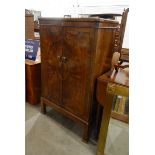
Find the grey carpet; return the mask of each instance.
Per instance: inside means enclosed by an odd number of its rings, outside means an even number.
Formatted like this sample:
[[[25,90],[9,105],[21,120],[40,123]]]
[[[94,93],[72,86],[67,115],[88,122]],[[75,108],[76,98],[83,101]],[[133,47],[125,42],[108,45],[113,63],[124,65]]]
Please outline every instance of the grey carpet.
[[[48,109],[47,115],[44,115],[40,113],[40,108],[37,104],[37,106],[26,104],[26,121],[25,128],[26,126],[25,135],[26,135],[25,142],[25,147],[26,155],[95,155],[96,151],[96,145],[90,142],[87,144],[81,141],[82,134],[82,129],[80,126],[69,119],[54,111],[55,110]],[[111,119],[109,127],[105,152],[105,155],[128,155],[128,124],[127,124]]]

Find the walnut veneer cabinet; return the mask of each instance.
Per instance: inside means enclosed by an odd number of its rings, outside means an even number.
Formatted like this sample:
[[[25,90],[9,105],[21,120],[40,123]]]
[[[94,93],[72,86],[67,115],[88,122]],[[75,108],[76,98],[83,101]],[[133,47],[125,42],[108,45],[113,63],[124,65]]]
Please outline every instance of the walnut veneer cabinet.
[[[46,113],[46,105],[51,107],[60,112],[71,119],[81,124],[84,128],[83,136],[83,140],[88,141],[89,135],[89,129],[92,119],[92,115],[93,107],[95,103],[95,98],[94,91],[96,78],[111,68],[111,61],[113,53],[113,42],[115,34],[115,30],[118,23],[115,21],[96,18],[40,18],[40,34],[41,56],[41,83],[42,87],[41,102],[41,109],[43,113]]]

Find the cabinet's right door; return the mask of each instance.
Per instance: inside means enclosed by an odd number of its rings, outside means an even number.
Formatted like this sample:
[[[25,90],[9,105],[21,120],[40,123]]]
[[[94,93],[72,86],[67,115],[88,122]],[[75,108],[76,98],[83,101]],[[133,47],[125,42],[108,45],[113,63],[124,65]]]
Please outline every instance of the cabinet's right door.
[[[89,96],[91,72],[91,54],[92,34],[92,30],[88,28],[74,28],[64,27],[63,30],[63,45],[62,62],[63,60],[62,67],[62,103],[63,107],[72,113],[85,120],[88,118],[88,110],[90,105],[88,104]]]

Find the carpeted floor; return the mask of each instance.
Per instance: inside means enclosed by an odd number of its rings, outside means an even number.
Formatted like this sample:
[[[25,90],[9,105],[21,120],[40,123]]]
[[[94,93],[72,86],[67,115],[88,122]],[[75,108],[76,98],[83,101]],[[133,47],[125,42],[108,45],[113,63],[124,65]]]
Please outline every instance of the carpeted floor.
[[[81,141],[82,133],[82,127],[77,124],[53,110],[49,108],[47,109],[47,113],[48,114],[44,115],[40,112],[40,106],[38,105],[31,105],[27,103],[25,108],[26,110],[25,122],[26,120],[25,126],[26,144],[25,148],[26,148],[25,152],[26,151],[25,155],[95,155],[96,151],[96,144],[92,143],[91,141],[87,144]],[[129,154],[129,150],[128,145],[129,147],[128,139],[129,139],[128,135],[129,133],[128,128],[128,124],[123,123],[119,121],[112,119],[111,118],[110,122],[107,139],[106,147],[105,151],[105,155],[127,155]]]

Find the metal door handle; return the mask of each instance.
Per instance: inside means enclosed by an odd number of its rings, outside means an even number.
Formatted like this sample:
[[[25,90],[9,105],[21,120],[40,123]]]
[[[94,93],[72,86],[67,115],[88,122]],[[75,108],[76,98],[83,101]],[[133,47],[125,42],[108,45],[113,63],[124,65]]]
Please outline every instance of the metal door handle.
[[[63,57],[59,56],[57,57],[60,62],[62,62],[62,58]]]
[[[66,62],[67,58],[66,57],[62,57],[62,62]]]

